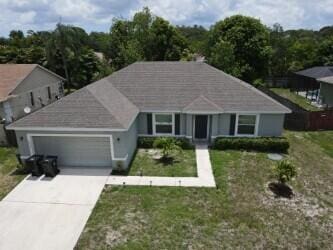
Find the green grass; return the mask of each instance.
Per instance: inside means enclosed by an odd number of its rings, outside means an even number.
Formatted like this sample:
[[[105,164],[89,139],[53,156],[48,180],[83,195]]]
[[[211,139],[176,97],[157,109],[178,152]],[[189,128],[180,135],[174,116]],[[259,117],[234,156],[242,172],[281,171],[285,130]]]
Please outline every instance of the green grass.
[[[141,172],[145,176],[196,176],[196,159],[194,150],[183,150],[172,154],[173,160],[169,163],[165,163],[158,159],[154,159],[153,155],[160,155],[160,149],[138,149],[138,150],[132,162],[128,175],[140,175]]]
[[[26,176],[24,175],[14,171],[17,169],[18,163],[16,157],[16,149],[12,148],[0,147],[0,201]]]
[[[309,100],[302,96],[296,94],[292,92],[288,89],[282,88],[270,88],[270,90],[283,97],[297,104],[303,108],[309,111],[318,111],[321,109],[311,105],[311,104]]]
[[[333,249],[333,244],[331,239],[333,227],[332,217],[333,207],[333,159],[329,153],[331,146],[326,138],[332,136],[332,132],[303,133],[299,132],[288,132],[284,135],[290,140],[291,146],[288,158],[297,166],[298,177],[290,183],[296,194],[293,200],[275,199],[267,188],[268,183],[275,180],[272,167],[276,163],[267,159],[267,155],[263,153],[232,151],[210,151],[217,188],[147,187],[124,187],[106,186],[78,242],[77,249],[236,249]],[[310,215],[318,213],[315,217]]]

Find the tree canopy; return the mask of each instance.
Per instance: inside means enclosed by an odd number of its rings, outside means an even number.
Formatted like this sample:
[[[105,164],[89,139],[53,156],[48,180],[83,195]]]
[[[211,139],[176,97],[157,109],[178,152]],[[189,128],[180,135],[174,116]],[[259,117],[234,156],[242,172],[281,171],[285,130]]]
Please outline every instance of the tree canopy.
[[[273,77],[286,76],[291,72],[314,66],[327,65],[333,65],[333,26],[326,26],[317,31],[303,29],[293,30],[284,30],[281,25],[276,24],[268,28],[255,18],[239,15],[232,16],[217,22],[208,29],[198,25],[190,26],[174,26],[164,19],[155,15],[147,8],[143,8],[140,12],[135,13],[132,19],[113,19],[109,32],[92,32],[88,35],[83,28],[62,24],[58,24],[53,31],[29,31],[25,33],[20,30],[13,30],[9,33],[8,38],[0,37],[0,63],[36,63],[46,67],[66,78],[68,88],[76,88],[84,86],[132,63],[139,60],[153,61],[176,60],[195,60],[197,55],[204,56],[208,63],[232,75],[252,83],[268,76]]]

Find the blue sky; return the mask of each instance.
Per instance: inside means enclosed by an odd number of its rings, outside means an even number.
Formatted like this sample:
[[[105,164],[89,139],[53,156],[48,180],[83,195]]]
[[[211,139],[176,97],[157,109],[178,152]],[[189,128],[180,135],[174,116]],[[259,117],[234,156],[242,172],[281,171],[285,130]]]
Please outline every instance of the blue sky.
[[[89,32],[93,30],[98,31],[108,31],[112,22],[112,18],[131,18],[134,13],[146,6],[150,8],[154,14],[161,16],[168,20],[175,25],[190,25],[197,24],[208,27],[215,22],[231,15],[238,14],[248,15],[258,18],[265,24],[270,26],[277,22],[281,24],[285,29],[301,28],[318,29],[323,26],[329,25],[333,25],[333,0],[0,0],[0,36],[7,36],[10,30],[15,29],[19,29],[26,31],[30,29],[35,30],[48,30],[53,29],[56,23],[61,19],[63,23],[75,25],[83,27]]]

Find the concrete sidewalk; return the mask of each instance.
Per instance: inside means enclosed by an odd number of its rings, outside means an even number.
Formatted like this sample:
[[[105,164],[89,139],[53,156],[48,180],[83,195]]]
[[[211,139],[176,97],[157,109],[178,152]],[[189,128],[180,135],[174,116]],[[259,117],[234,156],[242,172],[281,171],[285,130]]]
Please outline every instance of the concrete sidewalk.
[[[205,144],[197,144],[195,147],[196,156],[197,170],[198,177],[160,177],[138,176],[110,176],[105,184],[116,185],[123,185],[146,186],[173,186],[177,187],[181,186],[188,187],[216,187],[209,155],[208,146]]]

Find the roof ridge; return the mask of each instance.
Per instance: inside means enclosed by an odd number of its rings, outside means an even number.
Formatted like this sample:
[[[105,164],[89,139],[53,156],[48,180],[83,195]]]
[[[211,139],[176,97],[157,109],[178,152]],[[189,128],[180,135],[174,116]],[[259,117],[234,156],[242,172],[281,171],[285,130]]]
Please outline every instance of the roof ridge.
[[[218,69],[206,63],[205,63],[206,65],[215,70],[221,74],[225,75],[226,76],[245,87],[259,94],[269,100],[282,107],[290,112],[291,112],[291,110],[280,103],[266,94],[256,88],[250,84],[229,74],[225,73],[225,72]]]
[[[95,88],[99,85],[97,84],[108,84],[112,89],[115,93],[123,98],[137,109],[138,113],[139,112],[139,108],[132,102],[122,93],[110,82],[105,78],[101,79],[96,82],[85,87],[94,98],[97,101],[115,118],[117,122],[123,126],[123,128],[126,128],[125,123],[124,125],[123,121],[119,120],[119,117],[115,115],[111,109],[106,105],[105,105],[104,101],[102,101],[101,97],[97,96],[95,92],[94,94],[93,88]]]

